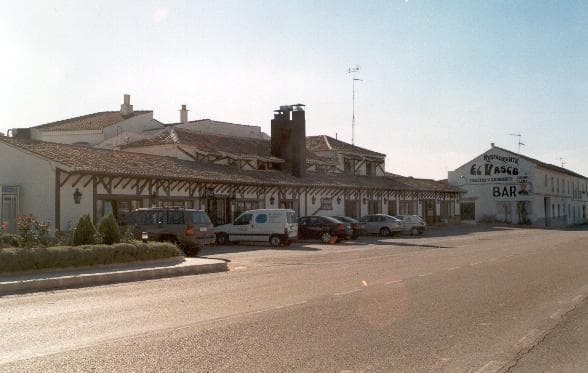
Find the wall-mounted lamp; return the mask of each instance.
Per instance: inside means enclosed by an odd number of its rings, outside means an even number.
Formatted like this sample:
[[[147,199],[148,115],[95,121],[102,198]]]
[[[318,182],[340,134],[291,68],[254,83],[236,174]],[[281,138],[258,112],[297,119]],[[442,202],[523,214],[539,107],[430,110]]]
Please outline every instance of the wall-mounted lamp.
[[[82,194],[77,187],[76,190],[73,195],[75,205],[76,204],[80,204],[81,200]]]
[[[367,198],[364,197],[363,200],[363,204],[367,204]]]
[[[313,195],[311,198],[311,203],[314,204],[316,203],[316,197]]]
[[[269,200],[271,206],[272,205],[273,207],[275,200],[274,196],[271,196]]]
[[[339,204],[341,203],[341,198],[338,196],[336,200],[338,205]]]

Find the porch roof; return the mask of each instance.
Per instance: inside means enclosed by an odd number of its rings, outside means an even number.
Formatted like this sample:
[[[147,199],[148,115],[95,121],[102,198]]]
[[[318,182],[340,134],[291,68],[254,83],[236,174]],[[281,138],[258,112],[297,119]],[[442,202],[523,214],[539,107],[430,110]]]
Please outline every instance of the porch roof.
[[[273,170],[240,170],[226,166],[190,161],[185,161],[170,157],[73,145],[27,140],[0,136],[0,142],[57,163],[61,167],[68,172],[113,176],[185,180],[210,183],[225,183],[249,185],[326,188],[369,189],[413,191],[462,192],[458,188],[430,180],[417,179],[407,180],[407,178],[387,176],[358,176],[337,174],[333,175],[317,173],[309,173],[300,179],[284,172]]]

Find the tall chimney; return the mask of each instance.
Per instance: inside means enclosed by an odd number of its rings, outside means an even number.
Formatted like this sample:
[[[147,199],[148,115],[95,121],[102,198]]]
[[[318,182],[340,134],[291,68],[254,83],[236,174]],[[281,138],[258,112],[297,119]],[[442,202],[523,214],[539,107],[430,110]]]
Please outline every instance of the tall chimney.
[[[301,177],[305,175],[306,167],[306,152],[305,119],[304,104],[295,104],[297,105],[280,106],[280,109],[275,111],[274,118],[271,122],[271,155],[286,160],[280,167],[281,170],[288,171],[297,177]]]
[[[188,111],[185,104],[184,103],[181,107],[180,114],[180,122],[184,124],[187,124],[188,122]]]
[[[128,94],[124,94],[123,104],[121,104],[121,111],[120,109],[121,115],[125,116],[133,114],[133,107],[130,103],[130,95]]]

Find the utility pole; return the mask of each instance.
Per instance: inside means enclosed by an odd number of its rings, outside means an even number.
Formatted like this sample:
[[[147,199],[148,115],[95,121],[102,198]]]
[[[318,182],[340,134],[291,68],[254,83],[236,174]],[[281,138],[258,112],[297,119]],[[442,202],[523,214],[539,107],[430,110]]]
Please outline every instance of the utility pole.
[[[564,168],[566,167],[564,167],[565,165],[564,159],[563,157],[559,157],[559,161],[561,162],[561,167]]]
[[[513,136],[518,137],[518,153],[520,156],[521,150],[521,145],[524,146],[525,146],[525,144],[521,142],[521,137],[523,136],[519,133],[515,134],[511,133],[510,136]]]
[[[354,145],[354,141],[355,135],[354,136],[355,128],[355,85],[356,81],[362,81],[361,79],[357,78],[356,79],[356,74],[359,72],[360,68],[358,65],[354,65],[348,69],[348,74],[352,74],[352,145]]]

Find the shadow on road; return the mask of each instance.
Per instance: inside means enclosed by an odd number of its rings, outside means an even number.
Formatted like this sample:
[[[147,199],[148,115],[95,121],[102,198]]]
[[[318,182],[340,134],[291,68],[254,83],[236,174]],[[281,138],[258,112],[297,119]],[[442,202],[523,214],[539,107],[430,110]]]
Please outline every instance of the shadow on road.
[[[207,248],[202,251],[201,255],[212,255],[233,253],[253,251],[274,250],[285,251],[283,252],[292,251],[321,251],[321,249],[304,245],[296,244],[289,246],[271,247],[264,243],[257,244],[252,243],[250,244],[245,244],[222,246],[217,245],[211,246]]]

